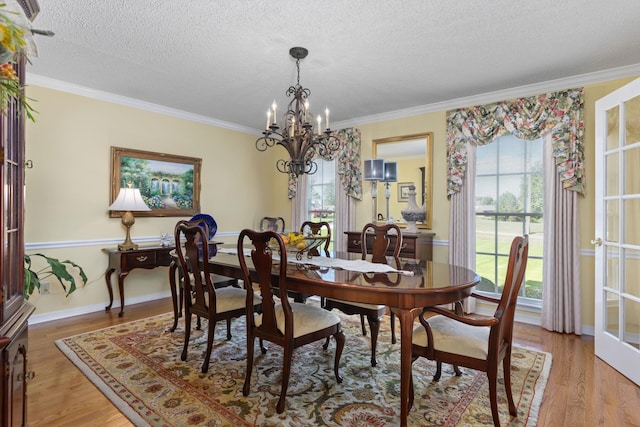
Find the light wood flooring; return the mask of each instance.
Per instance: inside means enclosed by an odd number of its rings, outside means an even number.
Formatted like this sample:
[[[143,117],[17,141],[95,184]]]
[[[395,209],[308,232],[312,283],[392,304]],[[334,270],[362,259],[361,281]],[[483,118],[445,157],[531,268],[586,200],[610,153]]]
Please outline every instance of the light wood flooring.
[[[538,426],[640,426],[640,388],[599,359],[594,356],[593,337],[552,333],[533,325],[517,324],[514,335],[515,344],[534,349],[552,353],[553,361],[540,412]],[[125,316],[119,319],[117,309],[107,312],[100,312],[29,326],[28,368],[37,374],[28,384],[28,419],[30,427],[48,426],[130,426],[131,424],[110,402],[57,348],[53,342],[57,339],[171,311],[170,298],[147,303],[127,306]]]

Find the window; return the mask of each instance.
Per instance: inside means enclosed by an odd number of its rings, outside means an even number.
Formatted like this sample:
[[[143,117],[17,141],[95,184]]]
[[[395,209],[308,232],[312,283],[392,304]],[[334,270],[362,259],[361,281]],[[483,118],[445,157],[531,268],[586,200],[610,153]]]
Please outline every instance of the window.
[[[329,223],[333,232],[334,228],[336,184],[335,161],[327,161],[318,158],[314,161],[318,164],[318,169],[316,173],[308,176],[307,181],[307,192],[306,206],[307,218],[316,222],[324,221]],[[332,249],[335,237],[335,233],[332,232],[332,241],[329,248]]]
[[[543,264],[542,255],[543,233],[543,153],[542,138],[532,141],[521,140],[512,135],[506,135],[486,145],[477,148],[476,173],[476,270],[482,279],[476,289],[481,292],[501,294],[507,267],[510,245],[516,235],[529,234],[529,255],[525,280],[521,288],[519,302],[540,306],[542,295],[542,284]]]

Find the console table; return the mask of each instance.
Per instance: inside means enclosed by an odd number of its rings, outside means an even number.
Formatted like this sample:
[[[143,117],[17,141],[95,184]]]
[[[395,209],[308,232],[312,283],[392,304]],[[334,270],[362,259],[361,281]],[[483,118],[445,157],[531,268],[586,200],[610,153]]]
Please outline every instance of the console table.
[[[402,232],[403,244],[399,256],[405,258],[419,259],[428,261],[432,261],[432,244],[435,233],[431,232],[407,233]],[[348,242],[347,251],[353,253],[361,253],[361,231],[346,231]],[[372,249],[371,240],[375,234],[371,233],[367,235],[367,250],[369,253]],[[394,253],[392,249],[395,245],[395,237],[392,236],[387,255],[391,256]]]
[[[114,271],[118,270],[118,286],[120,295],[121,309],[119,313],[120,318],[124,315],[125,298],[124,295],[124,281],[130,271],[137,268],[150,269],[163,266],[170,266],[172,259],[170,252],[174,250],[176,246],[152,246],[148,247],[141,247],[136,250],[123,251],[112,248],[103,248],[102,250],[108,257],[108,266],[105,272],[105,278],[110,300],[108,306],[104,309],[108,312],[111,308],[113,303],[113,292],[111,280],[111,276]]]

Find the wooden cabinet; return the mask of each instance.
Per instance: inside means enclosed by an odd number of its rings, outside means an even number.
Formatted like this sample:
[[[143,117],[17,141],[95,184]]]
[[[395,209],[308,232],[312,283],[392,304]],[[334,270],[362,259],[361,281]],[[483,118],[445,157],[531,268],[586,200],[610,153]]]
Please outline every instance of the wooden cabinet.
[[[399,257],[426,260],[432,260],[432,244],[435,233],[427,232],[422,232],[418,233],[403,233],[403,244]],[[361,253],[361,231],[348,231],[344,233],[348,238],[347,251],[354,253]],[[371,240],[374,234],[367,235],[367,249],[368,253],[372,249]],[[395,237],[393,237],[389,247],[393,248],[395,244]],[[388,255],[392,255],[393,251],[389,248]]]
[[[1,298],[0,311],[0,361],[1,371],[0,394],[0,427],[27,425],[26,415],[27,397],[27,380],[35,375],[28,368],[27,360],[28,340],[28,320],[35,308],[23,298],[24,280],[24,233],[23,228],[24,218],[25,112],[19,102],[11,100],[4,111],[0,111],[0,186],[3,190],[3,197],[0,197],[0,252],[0,294]],[[36,0],[23,0],[18,3],[24,8],[27,18],[33,19],[39,10]],[[21,83],[24,83],[26,59],[22,58],[13,66]]]

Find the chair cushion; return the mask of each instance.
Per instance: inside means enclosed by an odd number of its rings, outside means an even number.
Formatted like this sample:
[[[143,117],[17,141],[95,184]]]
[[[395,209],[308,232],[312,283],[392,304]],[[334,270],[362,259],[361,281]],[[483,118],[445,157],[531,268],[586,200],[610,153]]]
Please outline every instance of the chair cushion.
[[[245,307],[246,297],[246,290],[244,289],[232,287],[223,287],[225,288],[216,289],[216,313],[222,313],[243,308]],[[253,298],[254,305],[261,304],[262,298],[258,295],[254,294],[254,300]]]
[[[468,325],[441,315],[437,315],[427,319],[432,330],[435,350],[462,355],[483,360],[487,359],[488,353],[488,343],[490,328]],[[413,333],[412,344],[427,347],[428,339],[425,328],[419,323],[414,329]]]
[[[367,309],[378,310],[384,309],[387,307],[384,305],[380,305],[361,303],[349,301],[345,301],[327,298],[327,300],[330,300],[338,302],[344,304],[360,307]]]
[[[293,336],[295,338],[335,325],[340,323],[340,319],[336,314],[321,308],[301,303],[294,303],[290,303],[293,314],[293,323],[294,327]],[[276,320],[278,329],[281,333],[285,334],[285,318],[281,303],[275,305]],[[262,322],[262,313],[255,318],[255,325],[260,326]]]

